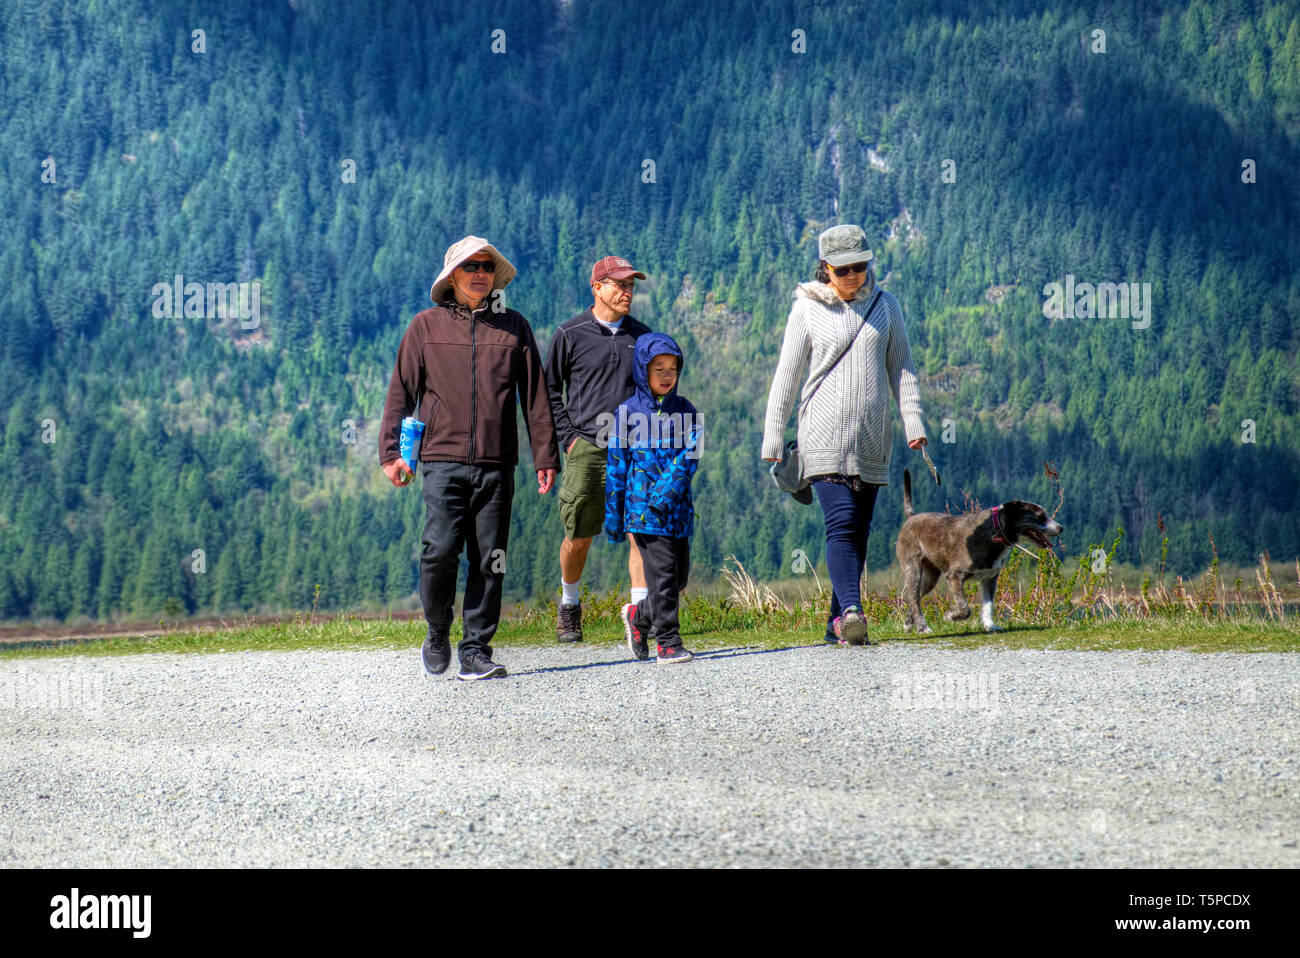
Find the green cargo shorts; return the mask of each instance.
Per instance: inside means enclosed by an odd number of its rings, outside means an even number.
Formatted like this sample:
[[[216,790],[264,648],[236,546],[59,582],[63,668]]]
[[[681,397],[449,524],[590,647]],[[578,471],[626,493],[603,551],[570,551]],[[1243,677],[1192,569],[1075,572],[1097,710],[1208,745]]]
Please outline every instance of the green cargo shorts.
[[[560,514],[566,537],[570,539],[590,539],[602,532],[604,524],[605,504],[606,451],[580,437],[566,456],[558,493]]]

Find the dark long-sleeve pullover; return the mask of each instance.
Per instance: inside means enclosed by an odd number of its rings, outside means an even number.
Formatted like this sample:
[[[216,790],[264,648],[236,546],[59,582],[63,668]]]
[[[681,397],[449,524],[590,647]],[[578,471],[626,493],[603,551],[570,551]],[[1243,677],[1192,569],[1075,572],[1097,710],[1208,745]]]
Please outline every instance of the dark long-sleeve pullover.
[[[565,451],[577,436],[596,444],[602,424],[598,418],[603,414],[612,414],[635,390],[633,375],[633,354],[637,338],[651,329],[631,316],[625,316],[618,330],[612,333],[597,320],[591,309],[558,326],[550,345],[545,365],[545,373],[551,409],[561,449]]]

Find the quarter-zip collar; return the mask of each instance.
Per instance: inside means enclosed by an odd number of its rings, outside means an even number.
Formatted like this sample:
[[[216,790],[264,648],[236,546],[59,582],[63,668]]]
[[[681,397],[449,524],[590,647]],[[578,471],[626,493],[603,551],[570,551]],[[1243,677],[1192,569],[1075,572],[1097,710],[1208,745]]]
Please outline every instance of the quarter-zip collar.
[[[448,299],[439,304],[460,318],[467,319],[478,316],[489,309],[489,304],[486,298],[480,307],[472,308],[453,299]]]

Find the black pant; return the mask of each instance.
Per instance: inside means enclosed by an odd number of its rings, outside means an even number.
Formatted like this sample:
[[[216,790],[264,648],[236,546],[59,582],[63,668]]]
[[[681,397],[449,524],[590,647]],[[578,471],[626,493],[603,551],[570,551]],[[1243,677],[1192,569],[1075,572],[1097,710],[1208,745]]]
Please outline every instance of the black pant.
[[[682,645],[679,629],[678,609],[680,594],[687,584],[690,564],[689,539],[637,533],[631,535],[641,555],[648,593],[648,597],[637,604],[633,622],[646,635],[653,628],[658,646],[665,648],[676,648]]]
[[[436,630],[447,632],[451,627],[461,549],[464,545],[469,566],[463,606],[464,635],[457,649],[462,662],[468,649],[482,650],[493,639],[499,620],[513,490],[513,470],[476,467],[460,463],[438,462],[421,464],[426,515],[420,569],[420,595],[427,621]]]

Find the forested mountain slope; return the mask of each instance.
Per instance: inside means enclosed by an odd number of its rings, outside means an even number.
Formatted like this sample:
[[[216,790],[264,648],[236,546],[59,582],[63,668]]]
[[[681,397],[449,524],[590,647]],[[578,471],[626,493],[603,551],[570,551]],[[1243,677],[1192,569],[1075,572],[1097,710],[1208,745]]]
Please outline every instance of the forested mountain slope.
[[[1043,462],[1060,470],[1070,552],[1127,530],[1120,558],[1154,563],[1164,522],[1174,568],[1195,573],[1210,559],[1209,532],[1225,559],[1300,552],[1299,218],[1300,15],[1290,2],[1026,4],[1022,3],[563,3],[429,4],[41,2],[19,0],[0,11],[0,217],[0,618],[147,615],[179,611],[306,608],[319,582],[322,608],[392,603],[412,595],[422,509],[417,491],[388,487],[377,466],[376,429],[396,347],[451,242],[470,232],[490,237],[520,269],[507,300],[530,319],[544,348],[555,326],[590,303],[585,279],[595,258],[617,251],[650,275],[633,313],[678,337],[688,358],[680,389],[704,414],[708,441],[697,481],[696,571],[706,576],[732,552],[761,577],[780,575],[795,548],[821,555],[820,516],[773,489],[758,458],[762,412],[795,282],[809,278],[819,230],[838,222],[860,223],[871,237],[879,276],[904,305],[932,443],[950,498],[1054,500]],[[521,466],[506,584],[517,597],[555,590],[560,529],[553,497],[538,499],[526,457]],[[257,315],[174,315],[159,299],[179,275],[182,283],[258,283]],[[1046,316],[1050,284],[1150,284],[1147,316],[1088,316],[1086,299]],[[878,502],[868,564],[888,566],[902,509],[897,481]],[[593,586],[618,578],[621,551],[597,546],[587,569]],[[893,474],[920,463],[895,434]],[[926,486],[918,504],[941,509],[940,491]]]

